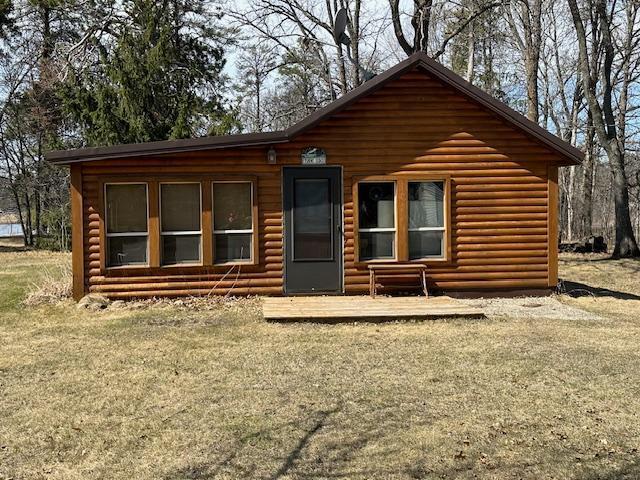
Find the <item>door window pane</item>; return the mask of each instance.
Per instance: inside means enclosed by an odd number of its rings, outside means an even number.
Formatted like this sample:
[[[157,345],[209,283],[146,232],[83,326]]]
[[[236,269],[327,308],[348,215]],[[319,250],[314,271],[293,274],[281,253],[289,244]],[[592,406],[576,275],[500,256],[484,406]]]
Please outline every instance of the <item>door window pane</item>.
[[[107,227],[107,233],[147,232],[147,199],[146,184],[107,184],[105,193],[106,197]]]
[[[184,184],[161,184],[161,206],[162,228],[162,232],[189,231],[200,231],[201,210],[200,203],[200,184],[194,183],[186,183]]]
[[[147,263],[147,235],[143,236],[123,236],[107,237],[108,262],[108,266],[143,265]]]
[[[425,227],[444,227],[444,211],[443,207],[444,187],[443,182],[409,182],[408,188],[409,202],[409,229]]]
[[[395,225],[394,184],[391,182],[386,182],[372,183],[366,182],[359,184],[358,196],[359,208],[359,226],[361,229],[376,228],[388,228],[393,229]]]
[[[410,259],[418,259],[428,257],[443,257],[443,237],[444,231],[409,231],[409,253]]]
[[[359,239],[360,258],[364,260],[383,258],[394,258],[395,254],[395,232],[361,232]]]
[[[251,261],[252,233],[242,233],[238,234],[215,234],[215,262],[218,263],[244,261]]]
[[[332,219],[332,209],[330,185],[329,179],[295,179],[294,184],[293,229],[293,260],[302,260],[333,259]]]
[[[252,230],[252,205],[251,192],[252,184],[248,182],[240,183],[214,183],[214,230]]]

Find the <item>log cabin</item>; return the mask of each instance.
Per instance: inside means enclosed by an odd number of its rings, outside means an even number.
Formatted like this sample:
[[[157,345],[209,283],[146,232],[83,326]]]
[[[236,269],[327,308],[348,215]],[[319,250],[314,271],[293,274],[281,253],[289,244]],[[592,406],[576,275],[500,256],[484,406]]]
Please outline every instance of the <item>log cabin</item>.
[[[558,167],[580,164],[584,154],[423,54],[417,53],[285,130],[50,152],[47,157],[52,163],[71,167],[73,290],[76,299],[93,292],[112,298],[229,294],[234,295],[360,294],[370,291],[370,266],[392,266],[380,279],[381,287],[405,286],[412,281],[409,266],[425,266],[428,288],[449,293],[509,294],[514,292],[548,291],[556,286],[558,265]]]

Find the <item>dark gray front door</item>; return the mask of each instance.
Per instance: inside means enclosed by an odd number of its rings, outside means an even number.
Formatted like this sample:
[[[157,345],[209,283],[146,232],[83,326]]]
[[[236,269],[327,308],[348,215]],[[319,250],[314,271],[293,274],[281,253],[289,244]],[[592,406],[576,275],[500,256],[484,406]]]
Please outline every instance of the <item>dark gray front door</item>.
[[[342,207],[341,203],[342,191],[341,169],[337,167],[283,167],[285,266],[284,281],[286,294],[319,293],[340,293],[342,289]]]

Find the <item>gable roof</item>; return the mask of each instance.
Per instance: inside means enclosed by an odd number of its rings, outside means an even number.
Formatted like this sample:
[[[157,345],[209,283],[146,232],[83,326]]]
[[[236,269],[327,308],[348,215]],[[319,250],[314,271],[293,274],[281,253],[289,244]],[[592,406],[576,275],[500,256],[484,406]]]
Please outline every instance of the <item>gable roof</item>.
[[[561,139],[473,85],[445,67],[436,62],[423,52],[417,52],[401,62],[351,91],[285,130],[270,132],[204,137],[190,139],[172,140],[47,152],[46,159],[55,164],[67,164],[84,161],[146,156],[193,151],[278,144],[287,142],[310,129],[363,97],[376,91],[389,82],[416,68],[422,68],[429,74],[475,101],[550,148],[566,159],[568,165],[579,164],[584,158],[583,152]]]

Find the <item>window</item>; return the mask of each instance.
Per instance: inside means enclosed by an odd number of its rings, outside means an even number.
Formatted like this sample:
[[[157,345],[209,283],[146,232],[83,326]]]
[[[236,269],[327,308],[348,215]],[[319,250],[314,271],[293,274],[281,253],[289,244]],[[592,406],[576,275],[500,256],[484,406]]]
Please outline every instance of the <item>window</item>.
[[[356,238],[357,242],[356,261],[376,261],[419,262],[423,261],[446,262],[449,258],[449,241],[450,211],[447,205],[449,200],[451,185],[448,176],[438,177],[428,174],[405,174],[375,175],[360,178],[353,186],[354,205],[357,210]]]
[[[436,258],[442,258],[444,250],[444,235],[445,231],[443,199],[444,195],[444,181],[427,181],[413,182],[409,181],[408,185],[409,219],[408,227],[409,253],[409,259]]]
[[[214,263],[243,262],[250,262],[254,259],[252,253],[253,249],[253,191],[251,182],[213,182],[213,197]]]
[[[199,183],[162,183],[160,187],[161,235],[161,251],[162,263],[166,265],[197,263],[201,262],[201,195]]]
[[[395,234],[396,230],[395,213],[395,182],[360,182],[358,186],[359,247],[360,258],[364,260],[377,259],[395,259]]]
[[[106,260],[107,266],[112,267],[131,265],[145,265],[148,261],[148,198],[147,185],[143,183],[125,183],[121,184],[105,184],[105,203],[106,215],[105,219],[107,251]]]

